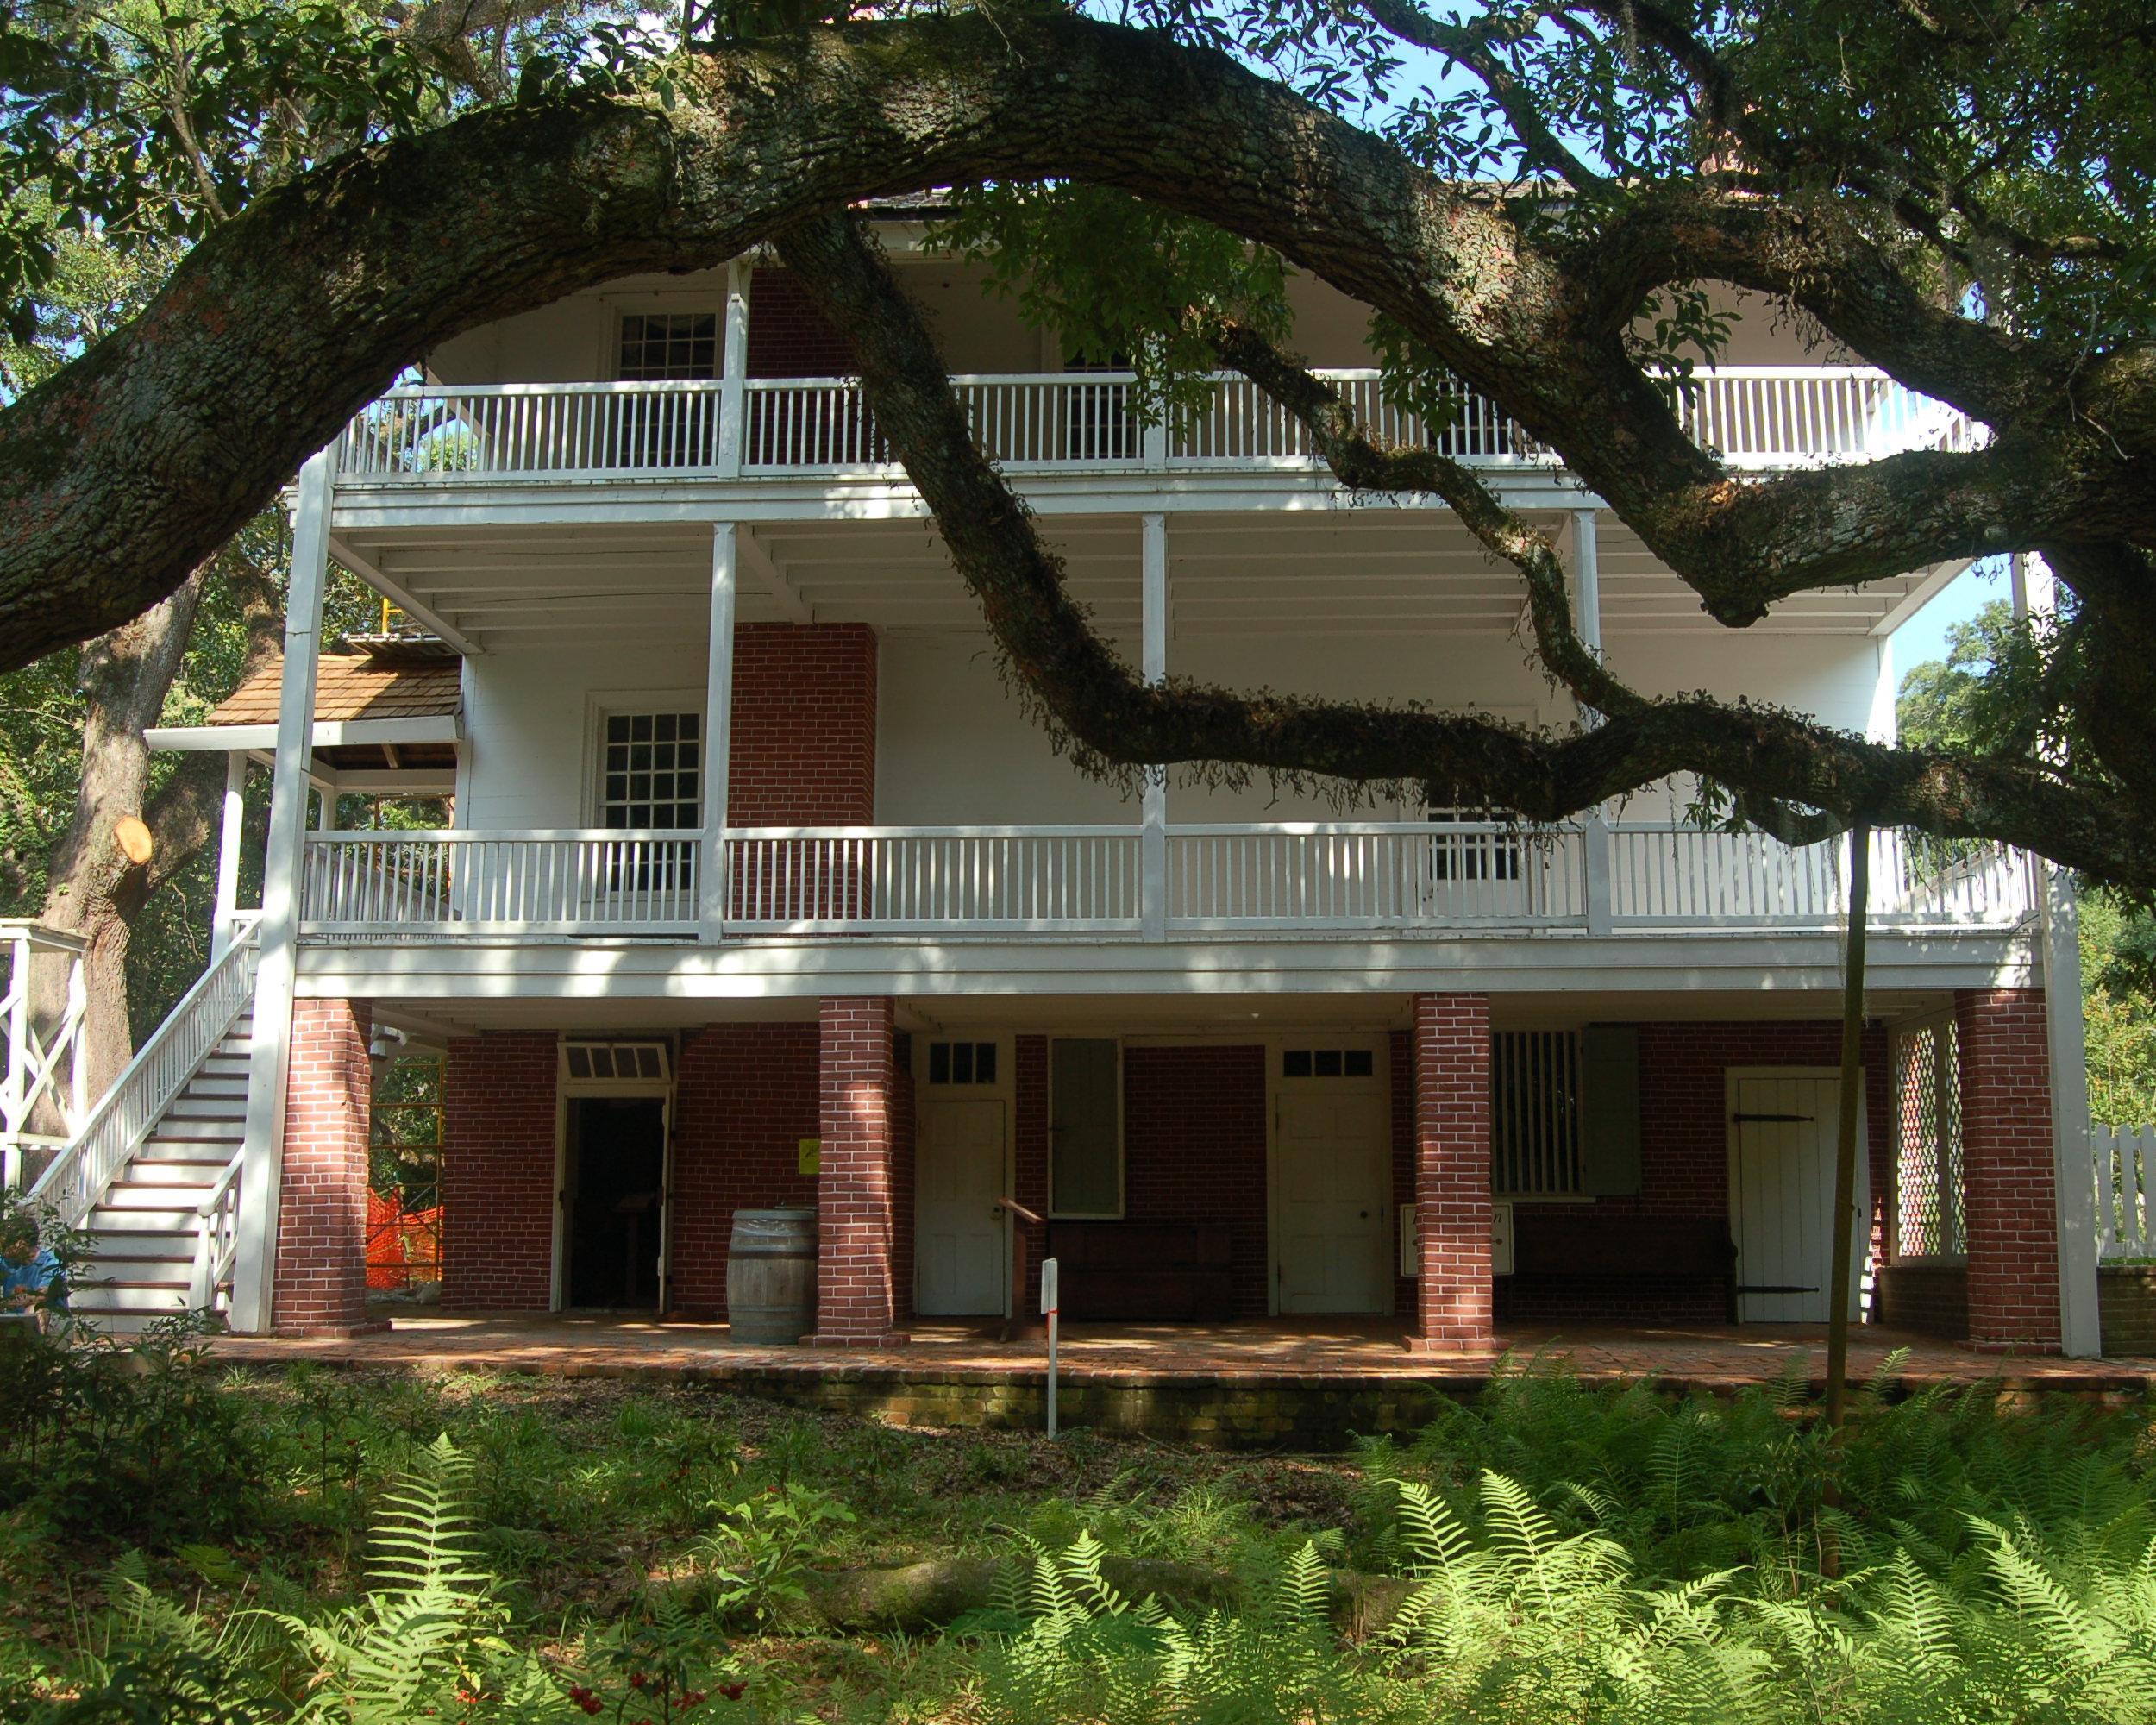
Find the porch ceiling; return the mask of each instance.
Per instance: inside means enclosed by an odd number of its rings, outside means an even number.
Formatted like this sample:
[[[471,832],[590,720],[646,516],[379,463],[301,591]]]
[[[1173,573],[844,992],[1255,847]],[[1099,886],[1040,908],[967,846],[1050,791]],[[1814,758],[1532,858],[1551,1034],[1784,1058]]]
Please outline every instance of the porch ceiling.
[[[899,1027],[921,1032],[1085,1033],[1138,1038],[1181,1038],[1213,1042],[1311,1031],[1350,1034],[1405,1029],[1412,1023],[1413,997],[1406,993],[1158,996],[1136,994],[901,997],[897,1003]],[[814,998],[562,1000],[534,996],[373,1001],[375,1018],[435,1041],[445,1036],[517,1031],[619,1034],[678,1030],[720,1022],[810,1021],[818,1014]],[[1491,996],[1492,1021],[1496,1029],[1560,1028],[1595,1022],[1703,1023],[1822,1021],[1839,1017],[1839,997],[1832,992],[1700,992],[1661,994],[1590,993],[1501,994]],[[1950,998],[1934,993],[1874,991],[1867,999],[1868,1017],[1889,1021],[1936,1011]]]
[[[1492,562],[1458,524],[1436,511],[1373,510],[1173,514],[1169,526],[1170,639],[1251,636],[1506,636],[1520,627],[1524,596],[1516,574]],[[490,526],[354,530],[337,542],[341,558],[393,599],[419,606],[481,649],[559,646],[600,637],[617,642],[701,638],[706,625],[710,572],[709,528],[689,523],[532,527]],[[885,631],[974,631],[980,618],[931,523],[863,520],[763,524],[743,528],[737,614],[743,622],[862,621]],[[1129,515],[1044,518],[1043,533],[1066,563],[1072,591],[1110,637],[1135,642],[1140,625],[1139,520]],[[1631,530],[1605,517],[1599,536],[1604,636],[1714,635],[1720,629]],[[1890,625],[1938,578],[1922,572],[1862,590],[1802,595],[1786,602],[1750,634],[1868,635]]]

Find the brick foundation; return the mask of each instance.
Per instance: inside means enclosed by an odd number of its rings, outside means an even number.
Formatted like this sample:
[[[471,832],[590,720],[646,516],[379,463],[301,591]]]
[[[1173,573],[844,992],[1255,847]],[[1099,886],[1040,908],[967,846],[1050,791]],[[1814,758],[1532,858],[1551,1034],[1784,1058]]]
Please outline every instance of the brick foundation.
[[[444,1146],[441,1175],[444,1243],[442,1304],[448,1308],[544,1311],[550,1306],[555,1198],[557,1038],[552,1032],[519,1032],[453,1039],[448,1045],[442,1086]]]
[[[273,1327],[283,1334],[347,1336],[387,1325],[368,1323],[365,1265],[372,1076],[367,1053],[372,1019],[366,1001],[301,998],[293,1006],[273,1303]]]
[[[905,1339],[897,1328],[899,1312],[897,1200],[905,1180],[894,1168],[897,1138],[893,1115],[898,1090],[893,1062],[893,1003],[888,997],[826,998],[819,1005],[819,1113],[821,1141],[818,1314],[814,1340],[821,1345],[874,1346]]]
[[[2032,989],[1967,991],[1955,995],[1963,1137],[1969,1339],[1974,1346],[1999,1352],[2054,1352],[2062,1346],[2053,1137],[2043,992]]]
[[[674,1120],[674,1157],[671,1231],[672,1307],[681,1316],[723,1320],[726,1313],[726,1270],[735,1210],[812,1205],[818,1201],[817,1178],[799,1171],[799,1143],[819,1136],[818,1037],[815,1023],[717,1024],[688,1033],[680,1050]]]
[[[1423,994],[1415,997],[1413,1032],[1416,1226],[1420,1266],[1411,1346],[1450,1347],[1489,1342],[1494,1337],[1490,1244],[1489,1013],[1488,997],[1476,994]]]

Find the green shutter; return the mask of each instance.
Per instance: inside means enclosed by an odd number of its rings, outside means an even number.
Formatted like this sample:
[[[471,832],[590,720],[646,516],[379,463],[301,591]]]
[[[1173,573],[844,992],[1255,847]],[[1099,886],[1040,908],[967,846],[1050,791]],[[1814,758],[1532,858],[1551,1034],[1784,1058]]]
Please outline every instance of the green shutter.
[[[1588,1026],[1582,1032],[1581,1155],[1583,1190],[1595,1197],[1637,1195],[1641,1186],[1641,1135],[1638,1031],[1631,1026]]]
[[[1050,1164],[1051,1214],[1119,1217],[1122,1213],[1118,1067],[1119,1049],[1114,1039],[1059,1038],[1051,1043]]]

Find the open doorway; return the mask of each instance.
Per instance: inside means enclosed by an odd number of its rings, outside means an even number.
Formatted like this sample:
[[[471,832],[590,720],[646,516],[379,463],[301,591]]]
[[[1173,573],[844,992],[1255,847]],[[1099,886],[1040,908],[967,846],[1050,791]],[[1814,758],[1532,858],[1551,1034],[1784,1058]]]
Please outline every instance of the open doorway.
[[[656,1311],[662,1306],[667,1107],[663,1096],[572,1096],[567,1100],[564,1151],[563,1220],[565,1303],[571,1307]]]

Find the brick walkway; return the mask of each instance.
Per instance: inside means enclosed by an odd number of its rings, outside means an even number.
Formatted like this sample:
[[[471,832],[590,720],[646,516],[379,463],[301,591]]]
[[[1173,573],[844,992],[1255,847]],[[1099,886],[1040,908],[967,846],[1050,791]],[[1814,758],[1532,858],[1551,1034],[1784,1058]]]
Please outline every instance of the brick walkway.
[[[1824,1332],[1814,1327],[1776,1326],[1684,1328],[1507,1328],[1497,1352],[1407,1352],[1395,1327],[1268,1322],[1213,1327],[1071,1325],[1062,1336],[1062,1368],[1068,1383],[1132,1386],[1200,1383],[1321,1387],[1396,1383],[1468,1389],[1487,1382],[1500,1355],[1560,1360],[1587,1381],[1624,1381],[1652,1375],[1675,1387],[1722,1390],[1801,1373],[1815,1385],[1823,1382]],[[215,1353],[235,1363],[307,1360],[352,1365],[659,1377],[768,1384],[777,1378],[1033,1384],[1043,1377],[1045,1346],[1038,1339],[1000,1344],[959,1326],[916,1324],[911,1346],[881,1349],[771,1348],[731,1345],[724,1327],[620,1319],[427,1314],[398,1317],[389,1332],[347,1339],[217,1339]],[[1999,1358],[1940,1341],[1865,1328],[1852,1341],[1852,1375],[1868,1380],[1894,1347],[1907,1350],[1897,1377],[1904,1386],[1999,1379],[2008,1389],[2116,1395],[2156,1388],[2156,1358],[2091,1361]]]

